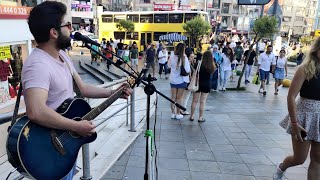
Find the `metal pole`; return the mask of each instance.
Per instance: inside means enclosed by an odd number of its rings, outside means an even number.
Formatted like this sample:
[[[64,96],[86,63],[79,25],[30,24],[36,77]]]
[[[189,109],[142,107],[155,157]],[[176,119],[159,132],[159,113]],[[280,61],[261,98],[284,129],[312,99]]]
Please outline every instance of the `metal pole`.
[[[79,179],[84,180],[91,180],[92,178],[92,177],[90,173],[90,159],[89,148],[89,144],[85,144],[82,146],[82,150],[83,164],[83,176]]]
[[[131,107],[130,105],[131,110],[130,108],[131,113],[130,116],[130,130],[128,131],[132,132],[136,132],[135,125],[135,88],[134,88],[132,93],[130,97]]]
[[[128,126],[129,114],[129,106],[127,106],[126,109],[126,126]],[[127,99],[127,105],[129,105],[130,101],[129,103],[129,99]]]

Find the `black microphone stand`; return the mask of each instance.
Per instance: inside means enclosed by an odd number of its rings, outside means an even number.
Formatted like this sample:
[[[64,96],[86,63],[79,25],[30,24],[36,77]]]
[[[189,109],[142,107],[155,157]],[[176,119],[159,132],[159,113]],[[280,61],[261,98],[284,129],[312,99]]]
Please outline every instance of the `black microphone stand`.
[[[86,47],[100,56],[104,59],[111,64],[112,64],[130,76],[135,79],[135,83],[130,87],[134,88],[136,86],[138,87],[140,83],[141,83],[145,85],[144,90],[147,96],[147,102],[146,117],[147,127],[145,135],[146,139],[146,154],[145,169],[144,180],[149,180],[149,175],[148,171],[149,163],[149,140],[150,136],[152,136],[150,128],[150,99],[151,95],[155,92],[172,103],[180,109],[184,111],[186,110],[186,108],[174,101],[156,89],[154,85],[152,83],[153,80],[150,74],[149,74],[147,78],[147,82],[144,81],[142,75],[143,74],[147,71],[147,69],[143,69],[139,74],[138,76],[128,71],[124,68],[119,65],[108,58],[100,52],[94,49],[87,43],[85,43],[85,47]],[[113,55],[125,62],[122,58],[116,55],[112,52]]]

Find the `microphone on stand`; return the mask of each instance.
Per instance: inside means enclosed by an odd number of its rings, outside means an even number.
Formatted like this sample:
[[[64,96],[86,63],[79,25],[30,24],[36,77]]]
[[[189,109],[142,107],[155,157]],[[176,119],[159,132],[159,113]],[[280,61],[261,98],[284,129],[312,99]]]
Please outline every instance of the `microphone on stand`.
[[[74,39],[81,41],[83,41],[85,43],[98,46],[99,48],[101,45],[99,43],[91,39],[87,36],[80,34],[82,33],[76,32],[74,35]]]

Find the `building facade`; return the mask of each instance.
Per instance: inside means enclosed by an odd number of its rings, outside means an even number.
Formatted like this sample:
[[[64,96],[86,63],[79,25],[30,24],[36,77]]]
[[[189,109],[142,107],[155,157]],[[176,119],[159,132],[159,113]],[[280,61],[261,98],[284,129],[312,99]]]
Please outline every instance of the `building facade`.
[[[281,31],[282,36],[287,36],[291,34],[291,32],[294,37],[298,36],[296,37],[303,35],[310,35],[311,32],[315,30],[314,27],[315,22],[317,13],[318,1],[319,0],[305,0],[301,1],[291,0],[283,0],[282,5],[283,16],[282,20]]]

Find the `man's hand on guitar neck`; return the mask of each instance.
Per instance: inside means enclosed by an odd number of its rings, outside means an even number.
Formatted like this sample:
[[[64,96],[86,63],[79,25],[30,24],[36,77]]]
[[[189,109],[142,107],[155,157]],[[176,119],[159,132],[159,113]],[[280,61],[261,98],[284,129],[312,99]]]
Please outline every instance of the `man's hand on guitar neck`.
[[[95,130],[94,130],[96,126],[94,125],[93,125],[92,121],[84,120],[80,120],[82,121],[76,121],[76,123],[73,131],[77,134],[81,136],[90,136],[95,133]]]
[[[130,82],[128,83],[124,83],[119,86],[116,90],[115,89],[113,93],[112,91],[112,94],[119,89],[124,87],[123,91],[123,95],[120,97],[124,99],[128,99],[128,97],[132,94],[133,90],[131,89],[129,84]]]

